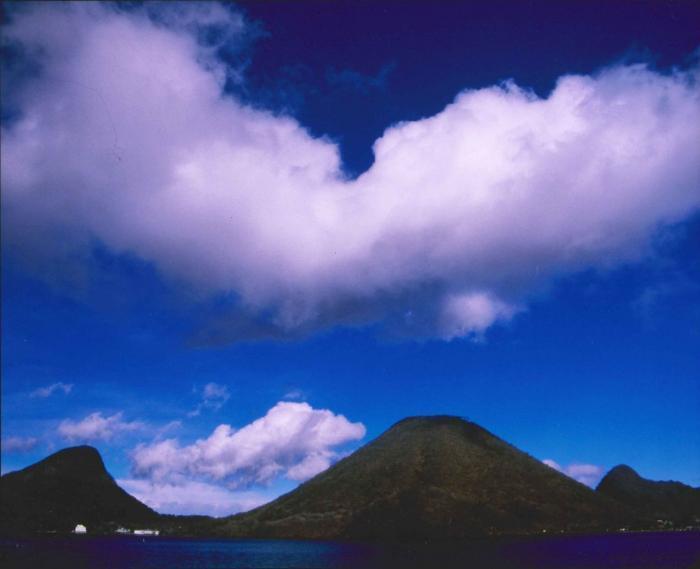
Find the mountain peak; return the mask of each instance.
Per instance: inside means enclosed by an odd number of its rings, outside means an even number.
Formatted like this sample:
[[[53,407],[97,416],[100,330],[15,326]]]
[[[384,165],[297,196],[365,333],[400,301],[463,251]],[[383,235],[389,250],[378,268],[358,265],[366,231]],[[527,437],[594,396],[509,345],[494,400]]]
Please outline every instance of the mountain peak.
[[[92,479],[98,479],[104,481],[112,481],[111,477],[107,471],[99,451],[94,446],[82,445],[63,449],[24,469],[9,474],[13,476],[22,476],[29,480],[55,478],[72,481],[76,483],[81,480]]]
[[[592,529],[606,527],[616,519],[617,508],[604,497],[543,464],[474,423],[459,417],[439,415],[408,418],[398,422],[376,439],[293,491],[251,512],[230,518],[223,524],[222,533],[233,536],[284,537],[298,538],[449,539],[488,534],[540,532],[544,529]]]
[[[461,417],[452,415],[418,415],[416,416],[412,416],[406,417],[396,422],[394,426],[405,424],[417,423],[434,424],[452,424],[467,423],[467,420]]]
[[[80,446],[69,447],[58,451],[38,463],[69,465],[73,464],[97,470],[106,471],[106,469],[100,453],[96,448],[88,445],[78,445]]]
[[[102,458],[99,452],[95,447],[88,445],[76,445],[78,446],[69,447],[62,449],[51,455],[47,459],[70,456],[75,457],[88,457],[93,460],[98,460],[102,463]]]
[[[609,471],[598,485],[596,491],[611,498],[650,519],[662,519],[675,521],[681,523],[689,523],[700,516],[700,490],[675,481],[654,481],[643,478],[633,469],[626,465],[618,465]]]
[[[418,432],[432,432],[432,436],[448,436],[448,433],[461,436],[472,437],[482,437],[489,438],[500,441],[500,439],[479,425],[463,417],[448,415],[431,415],[427,416],[412,416],[398,421],[381,436],[387,436],[393,433],[405,431]]]
[[[599,484],[598,487],[600,487],[606,479],[609,481],[613,480],[618,481],[627,481],[631,482],[643,479],[633,468],[625,464],[621,464],[612,468],[604,477]]]
[[[22,470],[5,474],[0,480],[2,492],[0,507],[0,524],[4,531],[70,531],[78,522],[92,526],[112,522],[141,521],[157,519],[156,513],[120,488],[106,469],[100,453],[92,446],[77,446],[61,450]]]

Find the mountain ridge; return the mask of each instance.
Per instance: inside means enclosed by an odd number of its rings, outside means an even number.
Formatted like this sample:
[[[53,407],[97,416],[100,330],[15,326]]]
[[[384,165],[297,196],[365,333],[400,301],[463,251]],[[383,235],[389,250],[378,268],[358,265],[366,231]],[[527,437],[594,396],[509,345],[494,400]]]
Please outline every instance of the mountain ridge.
[[[610,470],[595,491],[548,466],[471,421],[448,415],[405,417],[364,446],[290,492],[251,511],[221,518],[159,514],[123,490],[107,471],[98,450],[90,446],[68,447],[22,470],[0,477],[0,531],[4,533],[57,531],[63,533],[71,531],[77,523],[87,524],[91,533],[112,533],[118,525],[159,528],[163,534],[257,538],[436,541],[500,535],[539,534],[549,532],[592,532],[636,528],[655,528],[659,514],[674,522],[699,519],[675,514],[668,504],[678,505],[677,495],[698,497],[700,490],[675,482],[656,482],[643,479],[630,467],[621,465]],[[652,507],[639,507],[640,494]]]

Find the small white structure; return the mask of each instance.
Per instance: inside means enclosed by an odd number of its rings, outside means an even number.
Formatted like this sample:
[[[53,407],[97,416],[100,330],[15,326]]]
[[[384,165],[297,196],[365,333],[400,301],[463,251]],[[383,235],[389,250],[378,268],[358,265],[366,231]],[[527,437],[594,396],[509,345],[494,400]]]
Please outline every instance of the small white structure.
[[[81,524],[77,524],[74,530],[73,531],[74,534],[85,534],[87,533],[87,529],[85,525]]]
[[[149,535],[158,536],[159,534],[159,530],[149,529],[135,529],[133,532],[134,535]]]
[[[123,527],[119,527],[116,531],[117,534],[131,534],[131,530]]]

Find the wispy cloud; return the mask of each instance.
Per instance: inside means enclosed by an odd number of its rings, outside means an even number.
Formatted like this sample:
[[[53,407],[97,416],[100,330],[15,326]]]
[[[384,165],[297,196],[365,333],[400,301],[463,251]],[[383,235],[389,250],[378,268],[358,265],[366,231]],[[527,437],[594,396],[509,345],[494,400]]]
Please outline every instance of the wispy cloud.
[[[39,439],[34,437],[26,437],[12,436],[2,440],[2,448],[3,452],[12,453],[28,452],[34,449],[39,443]]]
[[[326,80],[332,85],[351,89],[363,94],[366,94],[373,90],[384,90],[387,85],[388,79],[395,66],[394,64],[386,64],[374,75],[362,73],[352,69],[337,69],[333,67],[329,68],[326,74]]]
[[[201,400],[197,406],[191,411],[187,413],[187,417],[195,417],[200,415],[202,411],[206,409],[214,411],[218,411],[230,398],[230,392],[227,386],[211,382],[205,385],[201,392]]]
[[[590,487],[595,487],[602,477],[606,470],[602,466],[583,463],[573,463],[563,466],[551,459],[546,459],[541,461],[548,466]]]
[[[686,296],[697,293],[700,288],[700,285],[689,276],[684,274],[677,270],[670,270],[666,269],[661,277],[654,279],[642,289],[632,305],[643,320],[648,324],[652,321],[655,313],[674,300],[682,299]]]
[[[139,421],[133,421],[129,422],[122,419],[124,413],[120,412],[107,417],[103,416],[101,412],[95,412],[78,421],[67,419],[62,421],[58,427],[58,432],[61,437],[68,441],[74,442],[79,441],[110,441],[116,436],[141,431],[145,429],[146,425]]]
[[[17,120],[2,128],[2,193],[4,241],[8,249],[28,259],[61,259],[99,242],[111,251],[132,253],[152,263],[169,280],[188,283],[206,294],[237,299],[233,307],[200,335],[201,342],[228,342],[240,339],[294,337],[332,326],[379,322],[394,333],[444,338],[473,337],[525,310],[532,295],[563,275],[589,269],[607,269],[645,258],[658,228],[687,218],[700,207],[700,176],[696,160],[700,120],[698,67],[661,73],[644,65],[615,65],[590,75],[565,75],[545,99],[511,82],[459,93],[454,102],[432,117],[393,125],[373,145],[375,161],[368,171],[352,181],[344,175],[337,144],[310,135],[295,119],[248,106],[223,90],[228,67],[200,43],[214,20],[244,34],[239,18],[211,5],[188,5],[183,16],[163,18],[147,6],[125,10],[110,4],[38,3],[14,14],[3,37],[39,59],[36,72],[7,83],[6,100],[17,108]],[[340,72],[335,78],[352,83],[356,75]]]
[[[226,424],[219,425],[210,436],[184,447],[174,438],[146,445],[141,443],[132,453],[133,473],[136,477],[147,478],[157,482],[177,482],[197,477],[226,483],[229,487],[244,487],[256,484],[265,484],[279,477],[295,480],[304,480],[327,468],[337,456],[334,449],[365,436],[365,427],[360,423],[352,423],[342,416],[323,409],[314,409],[306,403],[279,402],[262,417],[238,430]]]
[[[179,483],[157,482],[141,479],[120,479],[116,482],[128,492],[158,512],[167,514],[224,516],[250,510],[271,500],[274,496],[255,491],[233,491],[220,485],[199,481],[183,481]]]
[[[69,394],[73,388],[73,384],[67,384],[62,382],[58,382],[47,386],[39,388],[31,392],[30,395],[31,398],[47,398],[54,394],[58,392],[62,392],[65,394]]]
[[[284,394],[282,398],[283,400],[296,401],[302,401],[306,399],[306,395],[304,391],[300,389],[291,389]]]
[[[168,434],[169,434],[182,428],[182,422],[178,420],[174,420],[167,423],[161,427],[157,429],[156,438],[161,438]]]

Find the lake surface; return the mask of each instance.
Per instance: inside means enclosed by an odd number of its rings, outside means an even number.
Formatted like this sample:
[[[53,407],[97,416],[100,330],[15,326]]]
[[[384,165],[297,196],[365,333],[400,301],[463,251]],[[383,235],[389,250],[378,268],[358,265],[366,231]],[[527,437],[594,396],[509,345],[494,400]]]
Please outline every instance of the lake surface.
[[[700,568],[700,532],[680,532],[676,533],[637,533],[591,536],[567,536],[531,539],[514,539],[494,541],[478,541],[455,545],[410,546],[267,540],[227,540],[121,536],[107,537],[71,536],[0,541],[0,564],[3,568],[62,569],[104,568],[115,569],[193,569],[197,568],[256,569],[355,569],[405,568],[528,569],[614,569]]]

